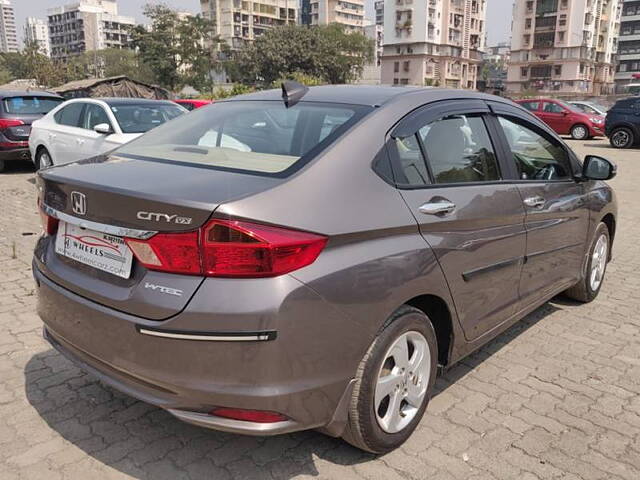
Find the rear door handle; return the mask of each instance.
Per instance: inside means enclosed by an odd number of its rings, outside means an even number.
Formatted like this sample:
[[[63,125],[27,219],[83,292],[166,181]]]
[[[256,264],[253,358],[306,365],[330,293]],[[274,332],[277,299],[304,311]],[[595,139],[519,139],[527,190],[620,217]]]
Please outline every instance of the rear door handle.
[[[539,196],[532,196],[534,197],[529,197],[523,200],[523,203],[527,206],[533,208],[540,209],[544,207],[546,203],[545,199],[543,197]]]
[[[424,214],[433,215],[444,215],[452,213],[455,210],[456,206],[455,204],[449,201],[440,201],[438,202],[430,202],[426,203],[419,207],[419,211]]]

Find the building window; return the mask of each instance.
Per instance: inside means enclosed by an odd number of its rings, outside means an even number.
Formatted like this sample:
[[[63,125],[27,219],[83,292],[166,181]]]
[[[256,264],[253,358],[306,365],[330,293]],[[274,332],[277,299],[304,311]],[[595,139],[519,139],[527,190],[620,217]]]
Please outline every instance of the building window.
[[[560,17],[559,22],[559,26],[566,26],[566,21],[567,15],[565,14],[561,14]]]
[[[566,32],[561,31],[559,32],[558,33],[558,40],[559,42],[563,42],[564,40],[564,33]]]
[[[409,81],[407,78],[403,78],[401,79],[400,80],[400,84],[403,85],[408,85]]]
[[[526,78],[528,75],[528,68],[526,67],[521,67],[521,76],[522,78]]]
[[[400,72],[399,71],[399,63],[400,62],[396,61],[394,63],[394,73]]]
[[[554,68],[554,75],[559,76],[562,74],[562,65],[555,65]]]
[[[398,78],[394,78],[393,84],[396,85],[400,82],[399,81]]]
[[[530,29],[532,25],[532,19],[530,18],[526,18],[525,23],[525,29]]]
[[[531,35],[527,34],[523,36],[523,44],[525,45],[529,45],[530,43],[530,36]]]
[[[410,69],[410,61],[404,61],[403,64],[403,71],[408,72]]]

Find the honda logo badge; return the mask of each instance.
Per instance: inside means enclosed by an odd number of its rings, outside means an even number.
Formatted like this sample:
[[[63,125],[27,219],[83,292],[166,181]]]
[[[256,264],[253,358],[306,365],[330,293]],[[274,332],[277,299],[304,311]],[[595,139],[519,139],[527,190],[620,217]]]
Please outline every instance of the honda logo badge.
[[[76,214],[81,215],[86,215],[86,197],[82,192],[73,191],[71,194],[72,211]]]

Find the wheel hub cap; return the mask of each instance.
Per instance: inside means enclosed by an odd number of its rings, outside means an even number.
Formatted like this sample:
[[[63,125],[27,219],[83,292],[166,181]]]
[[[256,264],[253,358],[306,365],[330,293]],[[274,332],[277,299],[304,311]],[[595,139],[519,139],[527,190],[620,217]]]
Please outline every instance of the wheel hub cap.
[[[374,396],[374,405],[377,422],[381,429],[388,433],[396,433],[402,430],[414,419],[425,399],[430,376],[431,358],[429,347],[425,337],[419,332],[412,331],[402,334],[390,347],[386,353],[379,371]]]
[[[601,284],[605,273],[608,253],[608,243],[606,235],[601,235],[597,241],[592,254],[590,278],[589,279],[591,291],[597,291]]]

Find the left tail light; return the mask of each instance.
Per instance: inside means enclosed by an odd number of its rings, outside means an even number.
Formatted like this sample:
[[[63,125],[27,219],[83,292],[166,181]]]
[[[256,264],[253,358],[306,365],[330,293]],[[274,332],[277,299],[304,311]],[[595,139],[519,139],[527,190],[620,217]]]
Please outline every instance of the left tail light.
[[[40,216],[42,228],[46,235],[54,235],[57,231],[59,223],[58,219],[46,214],[41,203],[40,199],[38,199],[38,208]]]
[[[314,262],[326,244],[327,237],[306,232],[248,222],[216,219],[211,221],[197,231],[182,233],[160,233],[147,240],[125,239],[138,260],[148,269],[174,273],[200,275],[216,277],[252,278],[278,276],[301,268]]]
[[[24,125],[24,122],[20,120],[14,119],[0,119],[0,130],[4,130],[11,127],[19,126]]]

